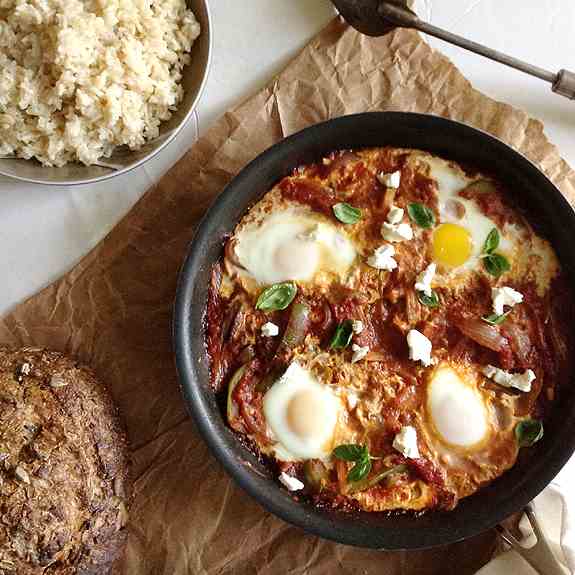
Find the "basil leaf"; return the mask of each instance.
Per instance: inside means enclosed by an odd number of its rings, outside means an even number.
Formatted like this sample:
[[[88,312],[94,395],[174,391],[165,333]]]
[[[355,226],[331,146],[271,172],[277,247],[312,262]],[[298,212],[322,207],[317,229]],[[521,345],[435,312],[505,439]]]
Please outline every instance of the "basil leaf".
[[[503,313],[499,315],[495,314],[490,314],[492,315],[482,317],[483,321],[491,325],[499,325],[504,322],[511,310],[507,310],[509,311]]]
[[[355,444],[342,444],[335,448],[332,453],[334,457],[347,461],[358,461],[366,457],[370,457],[366,446]]]
[[[360,209],[354,207],[347,203],[337,203],[332,207],[335,217],[340,221],[345,224],[354,224],[358,222],[362,217],[362,213]]]
[[[517,424],[515,428],[515,436],[520,447],[529,447],[533,445],[544,436],[543,424],[540,420],[530,419],[524,419]]]
[[[411,220],[415,222],[419,227],[426,228],[432,228],[435,224],[435,217],[433,211],[425,205],[418,203],[410,203],[407,208],[408,213]]]
[[[332,455],[337,458],[346,461],[355,462],[355,464],[350,470],[347,475],[347,482],[358,482],[364,479],[369,473],[372,467],[371,458],[367,446],[365,446],[354,444],[342,444],[333,450]]]
[[[439,298],[436,292],[432,290],[431,296],[427,296],[423,291],[417,291],[418,299],[421,304],[431,308],[437,308],[440,304]]]
[[[508,261],[503,255],[495,253],[491,253],[483,257],[483,264],[486,271],[493,276],[498,277],[510,269],[510,265]]]
[[[261,293],[256,303],[256,309],[268,312],[266,311],[284,310],[291,304],[297,292],[297,286],[291,282],[285,282],[270,286]]]
[[[360,460],[355,464],[349,472],[347,476],[347,482],[356,482],[361,480],[366,477],[369,473],[372,467],[371,460],[368,455],[367,457]]]
[[[333,349],[341,349],[345,348],[350,344],[353,333],[353,322],[350,320],[345,320],[339,324],[336,329],[333,337],[329,346]]]
[[[490,254],[495,251],[499,245],[500,240],[500,236],[497,228],[493,228],[489,233],[485,241],[483,248],[483,253]]]

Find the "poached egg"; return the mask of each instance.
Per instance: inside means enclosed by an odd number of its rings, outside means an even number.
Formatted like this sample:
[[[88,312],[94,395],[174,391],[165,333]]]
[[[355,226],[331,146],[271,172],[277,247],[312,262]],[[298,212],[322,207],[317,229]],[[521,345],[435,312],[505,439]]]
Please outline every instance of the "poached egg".
[[[263,410],[264,416],[276,442],[273,447],[276,457],[281,460],[292,461],[311,459],[328,459],[333,448],[333,438],[342,404],[338,396],[327,386],[320,383],[312,373],[300,365],[297,361],[293,361],[282,376],[272,386],[266,393],[263,399]]]
[[[356,249],[346,234],[320,215],[309,211],[289,206],[265,215],[261,221],[249,223],[237,232],[234,250],[238,260],[247,273],[260,285],[267,285],[287,281],[312,282],[319,273],[332,273],[342,279],[356,259]]]

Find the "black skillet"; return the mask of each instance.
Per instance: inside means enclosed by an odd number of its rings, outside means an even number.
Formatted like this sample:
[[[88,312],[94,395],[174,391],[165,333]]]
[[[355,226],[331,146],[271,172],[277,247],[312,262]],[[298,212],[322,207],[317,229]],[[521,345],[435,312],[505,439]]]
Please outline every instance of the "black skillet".
[[[175,307],[174,338],[177,363],[184,398],[200,432],[216,457],[236,482],[270,512],[316,535],[350,545],[387,549],[413,549],[453,543],[493,527],[509,515],[522,509],[549,483],[575,450],[575,404],[571,388],[562,392],[546,425],[544,439],[521,455],[516,465],[496,481],[472,496],[463,500],[451,512],[431,512],[422,516],[375,513],[344,514],[317,509],[310,505],[296,501],[271,478],[267,470],[239,443],[226,425],[208,382],[208,364],[204,342],[204,314],[211,267],[221,256],[224,237],[232,231],[242,214],[281,178],[298,165],[317,161],[333,150],[388,145],[423,149],[450,159],[467,163],[495,175],[510,188],[515,203],[528,213],[532,225],[553,243],[571,284],[575,286],[575,253],[572,240],[575,227],[575,214],[556,187],[527,159],[494,137],[466,125],[435,116],[394,112],[383,112],[346,116],[310,127],[276,144],[247,165],[216,199],[198,228],[182,270]]]

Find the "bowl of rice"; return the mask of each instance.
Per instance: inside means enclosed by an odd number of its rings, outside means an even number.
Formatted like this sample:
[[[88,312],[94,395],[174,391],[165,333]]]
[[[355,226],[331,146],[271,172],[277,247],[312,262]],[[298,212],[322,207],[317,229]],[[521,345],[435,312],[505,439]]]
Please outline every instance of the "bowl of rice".
[[[211,54],[211,26],[207,0],[1,0],[0,5],[0,174],[29,182],[59,185],[85,184],[104,180],[126,172],[142,164],[156,154],[174,138],[192,114],[206,82]]]

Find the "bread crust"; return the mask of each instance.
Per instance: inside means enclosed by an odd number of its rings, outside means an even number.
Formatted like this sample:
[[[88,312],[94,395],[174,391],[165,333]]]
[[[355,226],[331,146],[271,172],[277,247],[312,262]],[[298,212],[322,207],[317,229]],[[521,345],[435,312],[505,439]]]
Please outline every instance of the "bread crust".
[[[126,538],[126,526],[131,493],[126,436],[111,397],[92,371],[58,352],[27,348],[17,350],[0,347],[0,575],[70,575],[109,573],[113,563],[122,552]]]

